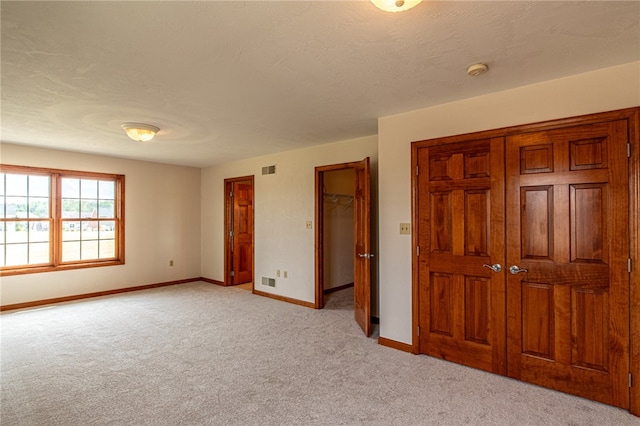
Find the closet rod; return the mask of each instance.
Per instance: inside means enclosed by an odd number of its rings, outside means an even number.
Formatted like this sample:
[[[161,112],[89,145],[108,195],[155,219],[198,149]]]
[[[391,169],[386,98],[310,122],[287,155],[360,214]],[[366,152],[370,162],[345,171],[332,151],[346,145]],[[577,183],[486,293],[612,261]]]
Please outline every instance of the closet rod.
[[[324,193],[324,198],[332,199],[335,200],[339,199],[343,200],[344,199],[349,200],[353,200],[354,197],[352,195],[340,194]]]

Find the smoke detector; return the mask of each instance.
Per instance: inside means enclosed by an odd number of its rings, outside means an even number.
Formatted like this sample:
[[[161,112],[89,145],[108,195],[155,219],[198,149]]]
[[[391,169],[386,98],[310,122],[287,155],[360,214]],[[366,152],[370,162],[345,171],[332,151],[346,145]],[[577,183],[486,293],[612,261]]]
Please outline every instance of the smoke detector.
[[[472,77],[475,77],[485,73],[488,71],[488,67],[486,64],[480,63],[470,65],[467,69],[467,74]]]

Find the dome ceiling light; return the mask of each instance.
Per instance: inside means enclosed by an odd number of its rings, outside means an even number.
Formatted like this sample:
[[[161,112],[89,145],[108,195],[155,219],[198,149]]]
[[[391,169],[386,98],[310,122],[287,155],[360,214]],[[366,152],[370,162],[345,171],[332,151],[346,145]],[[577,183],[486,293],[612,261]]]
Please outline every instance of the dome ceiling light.
[[[375,6],[384,11],[391,12],[400,12],[405,11],[412,8],[421,2],[423,0],[370,0]]]
[[[135,141],[140,142],[145,142],[149,141],[154,138],[155,134],[160,130],[158,127],[152,125],[140,123],[127,122],[122,124],[122,128],[123,128],[128,137]]]

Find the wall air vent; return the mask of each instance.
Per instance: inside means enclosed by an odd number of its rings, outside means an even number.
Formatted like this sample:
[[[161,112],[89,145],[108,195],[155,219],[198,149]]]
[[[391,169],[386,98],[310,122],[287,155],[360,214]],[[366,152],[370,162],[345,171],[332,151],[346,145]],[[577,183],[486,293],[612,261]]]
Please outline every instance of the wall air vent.
[[[262,285],[264,286],[275,287],[275,280],[274,278],[262,277]]]
[[[276,166],[274,165],[270,165],[272,166],[268,166],[262,167],[262,175],[266,175],[275,174],[276,172]]]

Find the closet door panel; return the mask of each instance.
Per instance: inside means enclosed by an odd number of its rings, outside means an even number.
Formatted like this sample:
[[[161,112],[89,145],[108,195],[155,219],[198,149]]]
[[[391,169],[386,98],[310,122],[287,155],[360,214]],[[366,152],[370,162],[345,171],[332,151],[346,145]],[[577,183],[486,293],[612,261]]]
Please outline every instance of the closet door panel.
[[[488,371],[505,374],[505,309],[504,274],[482,266],[504,263],[504,138],[497,138],[435,145],[421,148],[418,153],[419,180],[418,203],[421,217],[418,229],[418,237],[421,253],[419,258],[420,352]]]
[[[629,280],[625,265],[629,251],[628,181],[626,120],[610,122],[516,135],[507,138],[506,160],[507,168],[507,267],[515,266],[519,269],[507,275],[508,376],[618,406],[629,408],[628,376],[629,364]]]

